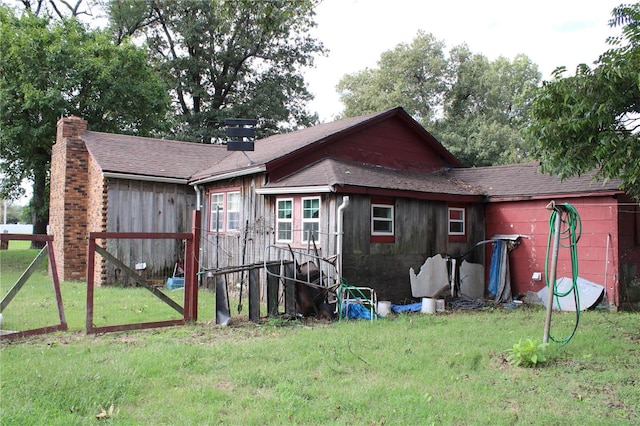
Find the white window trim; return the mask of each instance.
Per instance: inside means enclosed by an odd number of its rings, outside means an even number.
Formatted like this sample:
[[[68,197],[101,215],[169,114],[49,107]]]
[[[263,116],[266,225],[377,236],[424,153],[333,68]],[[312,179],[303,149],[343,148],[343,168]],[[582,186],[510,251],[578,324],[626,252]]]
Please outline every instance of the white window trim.
[[[241,227],[240,218],[242,199],[240,195],[240,191],[230,191],[225,194],[225,202],[226,210],[224,216],[224,220],[225,230],[228,232],[239,232]],[[233,212],[238,214],[238,223],[237,228],[229,228],[229,213]],[[230,210],[229,197],[232,194],[238,194],[238,203],[237,210]]]
[[[394,205],[390,204],[371,204],[371,235],[376,236],[391,236],[395,235],[395,218]],[[374,222],[377,221],[387,221],[391,223],[391,232],[385,232],[375,231]],[[390,219],[384,218],[378,218],[374,217],[374,208],[385,208],[390,209],[391,215]]]
[[[458,236],[462,236],[466,235],[466,209],[457,207],[448,207],[448,235]],[[462,223],[462,232],[455,232],[451,231],[451,223]],[[451,219],[451,211],[459,211],[463,214],[461,219]]]
[[[239,232],[241,226],[240,217],[242,210],[242,204],[241,191],[235,190],[230,191],[209,192],[209,232],[215,233],[216,232]],[[218,221],[220,225],[219,229],[216,229],[216,224],[213,220],[213,215],[214,209],[212,205],[212,199],[217,196],[221,196],[222,198],[220,205],[220,216]],[[237,212],[239,217],[238,228],[229,229],[229,222],[228,218],[229,212]],[[229,210],[229,194],[238,194],[239,197],[238,210]]]
[[[225,196],[224,192],[209,193],[209,210],[210,210],[209,214],[210,218],[209,223],[209,232],[224,232],[225,223],[224,219],[225,215]],[[218,222],[214,224],[213,215],[214,209],[212,203],[214,196],[222,196],[221,210],[217,213],[220,214],[222,218],[220,221],[220,217],[217,217],[217,221]],[[220,227],[217,229],[217,223],[220,224]]]
[[[276,224],[276,242],[283,243],[292,243],[293,241],[294,230],[293,228],[294,218],[294,214],[295,206],[293,198],[276,198],[276,210],[275,214]],[[291,203],[291,213],[292,217],[289,219],[281,219],[278,217],[279,207],[279,202],[290,201]],[[290,223],[291,227],[291,239],[279,239],[279,223]]]
[[[302,197],[300,206],[301,224],[301,237],[300,241],[304,243],[308,242],[304,228],[305,223],[318,223],[318,233],[320,229],[321,198],[317,196],[313,197]],[[318,200],[318,218],[304,218],[304,204],[305,200]],[[316,245],[318,244],[317,238],[315,241]]]

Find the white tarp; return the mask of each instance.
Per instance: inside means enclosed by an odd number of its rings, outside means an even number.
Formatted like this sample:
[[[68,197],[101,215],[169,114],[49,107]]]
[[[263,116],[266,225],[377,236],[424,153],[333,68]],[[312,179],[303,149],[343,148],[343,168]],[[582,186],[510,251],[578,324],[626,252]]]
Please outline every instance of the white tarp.
[[[421,267],[417,276],[412,267],[409,272],[412,294],[414,298],[433,298],[446,291],[450,288],[448,270],[447,260],[443,258],[440,254],[434,256],[426,259],[425,263]]]
[[[471,263],[464,260],[461,265],[459,273],[460,285],[460,295],[468,297],[472,299],[481,299],[484,297],[485,283],[485,277],[484,266],[480,264]]]
[[[577,286],[581,311],[591,308],[598,302],[604,291],[604,286],[591,282],[580,277],[577,277]],[[566,296],[560,297],[553,296],[553,308],[557,310],[566,311],[576,311],[576,307],[573,290],[571,289],[572,285],[572,278],[562,277],[556,281],[556,293],[563,294],[571,290]],[[537,294],[546,308],[548,297],[548,289],[545,285]]]

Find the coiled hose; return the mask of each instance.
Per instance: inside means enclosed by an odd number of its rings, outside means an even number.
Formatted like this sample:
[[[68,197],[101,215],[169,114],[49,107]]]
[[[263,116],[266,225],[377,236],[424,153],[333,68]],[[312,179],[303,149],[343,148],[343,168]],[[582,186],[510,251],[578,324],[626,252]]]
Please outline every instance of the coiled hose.
[[[573,330],[568,337],[561,339],[557,339],[549,334],[549,336],[553,341],[564,344],[568,343],[575,334],[580,320],[580,308],[579,295],[577,286],[578,270],[578,257],[577,244],[580,238],[582,231],[582,223],[579,215],[575,208],[568,203],[564,203],[562,209],[552,209],[549,224],[550,230],[548,240],[545,263],[545,269],[548,273],[549,267],[549,255],[551,250],[553,237],[555,233],[555,223],[557,214],[561,214],[560,239],[559,247],[570,248],[572,271],[572,286],[566,291],[560,292],[557,287],[557,283],[550,283],[548,278],[549,274],[546,274],[546,284],[549,291],[552,291],[558,305],[560,307],[559,298],[567,296],[573,291],[576,309],[576,318]]]

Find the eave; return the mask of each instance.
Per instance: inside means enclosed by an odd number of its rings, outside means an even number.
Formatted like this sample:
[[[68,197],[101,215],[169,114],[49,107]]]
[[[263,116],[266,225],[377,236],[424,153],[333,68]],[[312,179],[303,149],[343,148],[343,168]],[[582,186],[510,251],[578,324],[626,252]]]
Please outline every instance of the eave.
[[[123,173],[111,172],[103,172],[102,175],[105,178],[123,179],[132,180],[154,182],[163,183],[167,183],[180,184],[184,185],[188,184],[188,179],[156,176]]]
[[[335,192],[334,188],[329,185],[321,185],[319,186],[289,187],[276,187],[270,188],[268,187],[258,188],[255,190],[256,194],[263,195],[271,195],[294,194],[303,194],[324,193],[328,193]]]
[[[266,171],[266,167],[263,163],[255,166],[216,175],[189,182],[189,184],[193,186],[205,184],[240,177],[258,174]]]
[[[609,197],[622,194],[625,191],[615,190],[610,191],[569,193],[558,193],[542,194],[526,196],[522,195],[508,196],[487,196],[486,201],[490,203],[505,202],[532,201],[541,200],[547,200],[553,198],[563,199],[570,198],[595,197]]]

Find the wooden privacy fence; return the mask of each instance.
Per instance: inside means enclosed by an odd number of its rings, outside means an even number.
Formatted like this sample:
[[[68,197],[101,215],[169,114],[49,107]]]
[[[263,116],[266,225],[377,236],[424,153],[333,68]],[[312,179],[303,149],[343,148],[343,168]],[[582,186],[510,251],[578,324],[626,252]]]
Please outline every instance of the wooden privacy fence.
[[[44,326],[26,330],[17,331],[3,330],[0,334],[0,339],[10,339],[59,331],[64,331],[68,329],[65,317],[57,269],[53,247],[53,236],[43,235],[7,234],[0,234],[0,242],[3,247],[8,247],[10,241],[28,241],[32,242],[36,241],[45,243],[45,247],[41,249],[34,259],[4,296],[0,302],[0,313],[4,312],[7,307],[14,298],[21,290],[43,260],[48,256],[49,261],[50,275],[52,280],[58,315],[58,324]],[[29,313],[22,313],[26,316]]]
[[[197,320],[198,291],[196,279],[197,262],[195,254],[198,250],[198,233],[194,226],[194,231],[190,233],[141,233],[131,232],[125,233],[103,232],[93,232],[89,234],[87,265],[87,292],[86,333],[96,333],[181,325],[188,322]],[[182,318],[178,319],[99,326],[95,326],[94,319],[94,305],[96,253],[108,262],[115,264],[121,270],[122,274],[136,283],[136,285],[147,289],[154,295],[180,314]],[[168,296],[159,288],[142,276],[138,272],[119,260],[95,241],[105,239],[176,239],[185,241],[184,266],[184,293],[183,306],[181,306]]]

